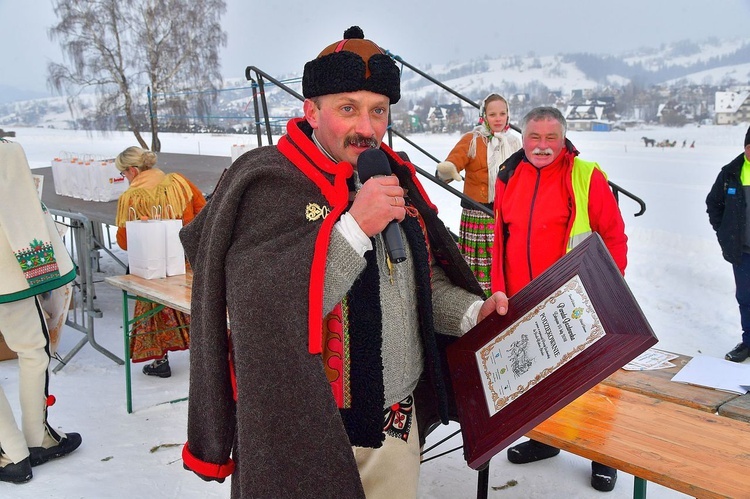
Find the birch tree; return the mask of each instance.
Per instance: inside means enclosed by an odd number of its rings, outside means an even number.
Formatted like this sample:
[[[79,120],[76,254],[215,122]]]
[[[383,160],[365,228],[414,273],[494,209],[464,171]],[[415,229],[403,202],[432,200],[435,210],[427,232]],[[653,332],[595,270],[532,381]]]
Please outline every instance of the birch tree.
[[[122,116],[142,148],[160,151],[158,120],[160,111],[183,115],[190,109],[199,116],[206,113],[221,87],[219,49],[226,44],[226,35],[219,22],[226,9],[225,0],[53,0],[53,7],[59,22],[49,29],[50,40],[59,41],[65,62],[48,64],[48,83],[56,92],[67,95],[70,106],[80,109],[85,102],[84,96],[94,93],[98,125],[110,125],[115,117]],[[151,131],[150,148],[142,135]],[[152,98],[147,100],[149,90]]]

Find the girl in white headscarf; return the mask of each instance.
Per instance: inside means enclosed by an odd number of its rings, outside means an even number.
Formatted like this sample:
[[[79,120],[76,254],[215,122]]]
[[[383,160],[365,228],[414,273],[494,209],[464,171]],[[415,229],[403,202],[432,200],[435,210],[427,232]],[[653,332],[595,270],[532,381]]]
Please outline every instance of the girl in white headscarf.
[[[480,124],[471,131],[462,136],[445,161],[437,165],[438,177],[446,182],[464,180],[464,194],[473,200],[492,209],[495,181],[500,165],[522,146],[520,138],[509,130],[509,108],[507,100],[499,94],[491,93],[482,102],[480,109]],[[462,211],[458,244],[461,252],[488,296],[490,295],[490,274],[492,247],[494,239],[494,218],[462,201]],[[465,170],[465,179],[458,173]]]

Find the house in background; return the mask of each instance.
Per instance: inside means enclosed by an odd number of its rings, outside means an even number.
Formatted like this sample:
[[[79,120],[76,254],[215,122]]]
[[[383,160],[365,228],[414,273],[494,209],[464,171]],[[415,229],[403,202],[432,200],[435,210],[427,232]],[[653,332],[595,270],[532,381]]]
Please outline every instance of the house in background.
[[[614,103],[596,99],[578,103],[571,103],[563,113],[567,122],[569,130],[580,131],[611,131],[612,127],[612,122],[610,118],[610,114],[614,108]]]
[[[456,131],[461,131],[464,121],[464,113],[460,103],[446,104],[436,105],[430,108],[427,115],[427,123],[430,129],[433,133],[438,132],[450,133]]]
[[[726,124],[733,125],[742,122],[750,121],[750,92],[744,91],[742,92],[716,92],[715,97],[715,117],[717,126]]]

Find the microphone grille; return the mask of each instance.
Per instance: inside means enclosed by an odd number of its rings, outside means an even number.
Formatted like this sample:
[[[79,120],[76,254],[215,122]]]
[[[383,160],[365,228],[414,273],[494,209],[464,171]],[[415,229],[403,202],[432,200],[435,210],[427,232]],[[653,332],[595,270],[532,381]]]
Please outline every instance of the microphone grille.
[[[364,151],[359,155],[357,162],[357,169],[360,180],[363,183],[370,179],[371,177],[379,175],[391,175],[391,169],[390,164],[386,155],[383,151],[379,149],[372,148]]]

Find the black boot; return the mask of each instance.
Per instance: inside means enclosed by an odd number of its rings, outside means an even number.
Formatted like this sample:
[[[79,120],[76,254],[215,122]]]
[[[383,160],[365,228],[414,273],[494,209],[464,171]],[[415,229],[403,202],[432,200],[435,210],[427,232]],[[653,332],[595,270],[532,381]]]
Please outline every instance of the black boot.
[[[59,439],[58,443],[48,448],[42,447],[29,447],[31,466],[37,466],[45,463],[50,460],[62,457],[69,454],[75,450],[81,445],[82,441],[80,434],[76,433],[69,433]],[[53,438],[58,435],[52,432]]]
[[[18,484],[25,483],[31,480],[33,476],[29,456],[18,463],[11,462],[0,468],[0,482],[6,482]]]
[[[742,343],[738,343],[736,347],[725,355],[725,359],[734,362],[742,362],[746,360],[750,354],[750,349]]]
[[[607,492],[612,491],[615,487],[617,479],[617,469],[592,461],[592,465],[591,486],[598,491]]]
[[[507,449],[507,457],[510,462],[514,464],[523,464],[537,461],[553,457],[560,453],[560,449],[532,440],[528,441]]]
[[[150,376],[156,376],[162,378],[167,378],[171,376],[171,370],[168,359],[166,354],[162,359],[158,359],[147,365],[143,367],[143,373]]]

